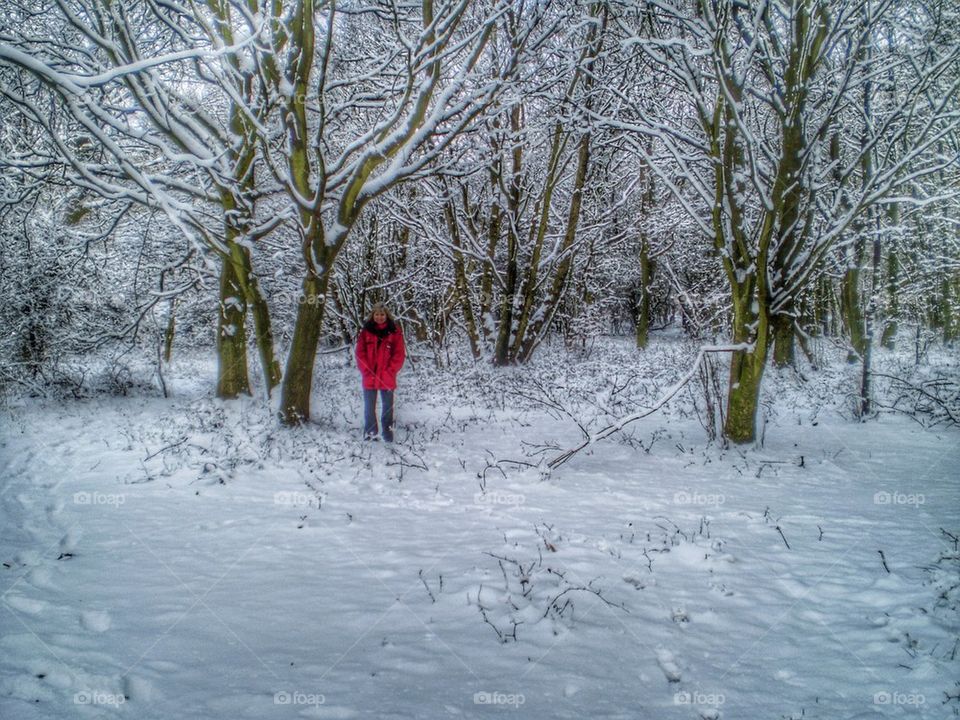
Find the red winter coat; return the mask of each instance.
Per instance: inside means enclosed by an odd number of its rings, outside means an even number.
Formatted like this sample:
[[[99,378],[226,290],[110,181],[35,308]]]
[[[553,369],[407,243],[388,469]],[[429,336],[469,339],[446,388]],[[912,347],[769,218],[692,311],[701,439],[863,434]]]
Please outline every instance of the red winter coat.
[[[388,320],[384,329],[380,329],[371,321],[366,322],[359,335],[356,348],[357,365],[362,375],[363,389],[386,390],[395,390],[397,386],[396,376],[405,361],[405,346],[401,330],[393,321]]]

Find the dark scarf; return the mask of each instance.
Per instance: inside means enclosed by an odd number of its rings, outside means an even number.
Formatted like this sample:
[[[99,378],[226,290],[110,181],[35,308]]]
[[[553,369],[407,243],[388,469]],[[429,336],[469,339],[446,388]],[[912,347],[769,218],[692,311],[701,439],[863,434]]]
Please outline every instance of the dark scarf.
[[[371,319],[366,322],[363,327],[364,329],[373,334],[380,340],[384,339],[387,335],[392,334],[397,331],[394,322],[390,319],[387,320],[386,325],[382,328],[378,327],[376,323]]]

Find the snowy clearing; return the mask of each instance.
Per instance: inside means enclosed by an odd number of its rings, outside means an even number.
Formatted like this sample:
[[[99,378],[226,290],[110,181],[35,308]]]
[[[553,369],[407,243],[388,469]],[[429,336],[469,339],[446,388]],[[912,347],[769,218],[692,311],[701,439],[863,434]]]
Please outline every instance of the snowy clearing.
[[[566,410],[594,431],[607,419],[634,411],[686,371],[691,352],[666,343],[643,355],[611,342],[585,359],[558,359],[554,353],[525,370],[434,371],[421,362],[400,378],[398,444],[360,443],[360,397],[354,369],[329,356],[320,369],[315,421],[305,428],[284,431],[261,399],[225,403],[208,398],[211,367],[185,360],[168,382],[175,397],[7,402],[2,419],[0,713],[5,718],[439,718],[802,718],[953,717],[960,713],[957,534],[960,529],[960,432],[889,414],[858,425],[845,416],[842,398],[827,401],[847,369],[836,364],[805,383],[771,373],[764,445],[756,449],[725,449],[708,443],[687,396],[548,473],[536,462],[581,439]]]

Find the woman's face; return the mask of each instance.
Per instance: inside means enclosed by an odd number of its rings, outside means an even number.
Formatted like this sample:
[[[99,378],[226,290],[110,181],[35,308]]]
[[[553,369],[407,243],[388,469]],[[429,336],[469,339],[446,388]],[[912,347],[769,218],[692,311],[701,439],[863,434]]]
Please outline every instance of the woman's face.
[[[374,312],[373,317],[374,322],[379,324],[386,323],[387,319],[386,313],[382,310],[378,310]]]

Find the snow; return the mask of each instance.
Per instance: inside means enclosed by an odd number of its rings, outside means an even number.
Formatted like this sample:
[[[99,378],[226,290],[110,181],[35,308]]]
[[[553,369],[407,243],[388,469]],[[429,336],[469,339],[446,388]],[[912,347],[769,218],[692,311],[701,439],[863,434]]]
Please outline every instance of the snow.
[[[583,439],[570,419],[515,394],[532,375],[561,395],[592,433],[610,418],[584,400],[603,395],[603,407],[624,415],[662,396],[688,368],[660,347],[642,356],[610,342],[594,358],[561,360],[544,348],[544,358],[530,370],[463,369],[439,373],[423,361],[403,372],[397,402],[398,444],[359,443],[361,407],[354,369],[322,355],[313,423],[296,430],[278,428],[272,408],[257,398],[223,403],[207,397],[216,370],[206,362],[184,360],[168,374],[171,400],[136,397],[58,403],[28,398],[2,409],[0,512],[0,716],[12,718],[114,717],[161,718],[482,718],[498,711],[534,718],[944,718],[957,710],[957,548],[945,533],[960,530],[960,431],[927,428],[896,414],[856,425],[813,391],[771,371],[768,390],[778,407],[766,417],[764,447],[724,449],[707,443],[685,394],[548,473],[530,452],[531,444],[567,449]],[[616,373],[636,373],[628,399],[611,392]]]

